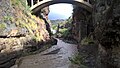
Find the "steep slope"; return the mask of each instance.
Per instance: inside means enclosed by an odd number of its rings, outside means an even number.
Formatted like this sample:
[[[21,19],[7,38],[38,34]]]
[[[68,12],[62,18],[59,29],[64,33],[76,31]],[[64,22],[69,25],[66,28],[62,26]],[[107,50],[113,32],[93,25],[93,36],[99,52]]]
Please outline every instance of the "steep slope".
[[[31,14],[31,10],[30,12],[28,5],[27,7],[25,1],[21,0],[0,0],[0,68],[2,67],[6,67],[7,68],[14,64],[15,58],[19,57],[24,53],[33,51],[38,49],[42,47],[43,42],[46,42],[50,40],[50,37],[48,31],[46,29],[46,25],[43,19],[39,19],[41,18],[35,16]]]

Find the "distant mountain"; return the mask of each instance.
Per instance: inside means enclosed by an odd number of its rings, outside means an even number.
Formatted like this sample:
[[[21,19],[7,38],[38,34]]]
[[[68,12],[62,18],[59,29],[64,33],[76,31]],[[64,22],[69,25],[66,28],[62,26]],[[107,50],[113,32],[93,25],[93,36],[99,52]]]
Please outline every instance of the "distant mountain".
[[[52,24],[56,24],[67,21],[63,19],[58,19],[56,20],[50,20]]]
[[[69,16],[66,14],[61,14],[53,12],[50,12],[48,16],[49,20],[53,20],[60,19],[67,19]]]

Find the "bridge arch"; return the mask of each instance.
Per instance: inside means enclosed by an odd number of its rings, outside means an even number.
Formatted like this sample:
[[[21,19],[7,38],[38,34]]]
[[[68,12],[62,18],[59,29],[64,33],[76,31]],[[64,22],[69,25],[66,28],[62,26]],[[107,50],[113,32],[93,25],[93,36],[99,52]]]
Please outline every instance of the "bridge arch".
[[[31,0],[30,3],[30,8],[33,12],[34,13],[39,12],[37,11],[41,11],[39,10],[45,7],[53,4],[62,3],[66,3],[75,5],[80,6],[80,7],[85,9],[90,12],[92,12],[92,5],[91,5],[89,0]]]

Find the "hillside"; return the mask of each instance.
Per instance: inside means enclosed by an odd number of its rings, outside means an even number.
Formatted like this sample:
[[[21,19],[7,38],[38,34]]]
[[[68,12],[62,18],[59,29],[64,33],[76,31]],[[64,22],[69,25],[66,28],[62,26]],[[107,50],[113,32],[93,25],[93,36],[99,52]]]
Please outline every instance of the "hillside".
[[[1,56],[0,61],[0,68],[7,68],[14,64],[15,63],[15,59],[19,57],[24,54],[26,54],[30,52],[34,51],[41,48],[45,42],[46,42],[51,39],[50,38],[48,31],[47,32],[46,27],[45,23],[46,24],[42,18],[36,17],[36,16],[31,14],[31,10],[30,12],[28,5],[27,7],[25,1],[21,0],[0,0],[0,58]]]
[[[52,25],[55,25],[59,23],[65,22],[67,20],[62,19],[59,19],[55,20],[50,20]]]

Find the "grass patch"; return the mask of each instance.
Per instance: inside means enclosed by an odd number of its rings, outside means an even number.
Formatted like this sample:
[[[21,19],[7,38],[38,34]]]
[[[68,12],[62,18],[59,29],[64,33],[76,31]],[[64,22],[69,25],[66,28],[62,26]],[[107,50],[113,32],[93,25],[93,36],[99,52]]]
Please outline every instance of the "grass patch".
[[[59,29],[59,35],[60,33],[61,37],[65,37],[63,38],[68,37],[69,33],[70,33],[68,29],[66,28],[62,28],[64,29]]]
[[[70,60],[72,64],[75,64],[81,67],[82,68],[89,68],[83,64],[83,57],[79,54],[77,54],[73,57],[69,57],[69,61]]]
[[[5,29],[6,28],[6,24],[4,23],[0,23],[0,29]]]
[[[32,12],[30,9],[30,6],[26,5],[26,1],[24,0],[10,0],[11,4],[11,5],[16,6],[17,6],[22,10],[25,12],[23,13]]]
[[[86,37],[81,41],[81,45],[83,45],[94,44],[94,40],[88,37]]]
[[[59,32],[63,34],[67,31],[67,28],[63,28],[65,29],[59,29]]]
[[[9,16],[4,16],[4,20],[8,20],[12,21],[14,18],[13,17],[8,15]]]
[[[52,25],[52,29],[57,30],[57,25]]]

